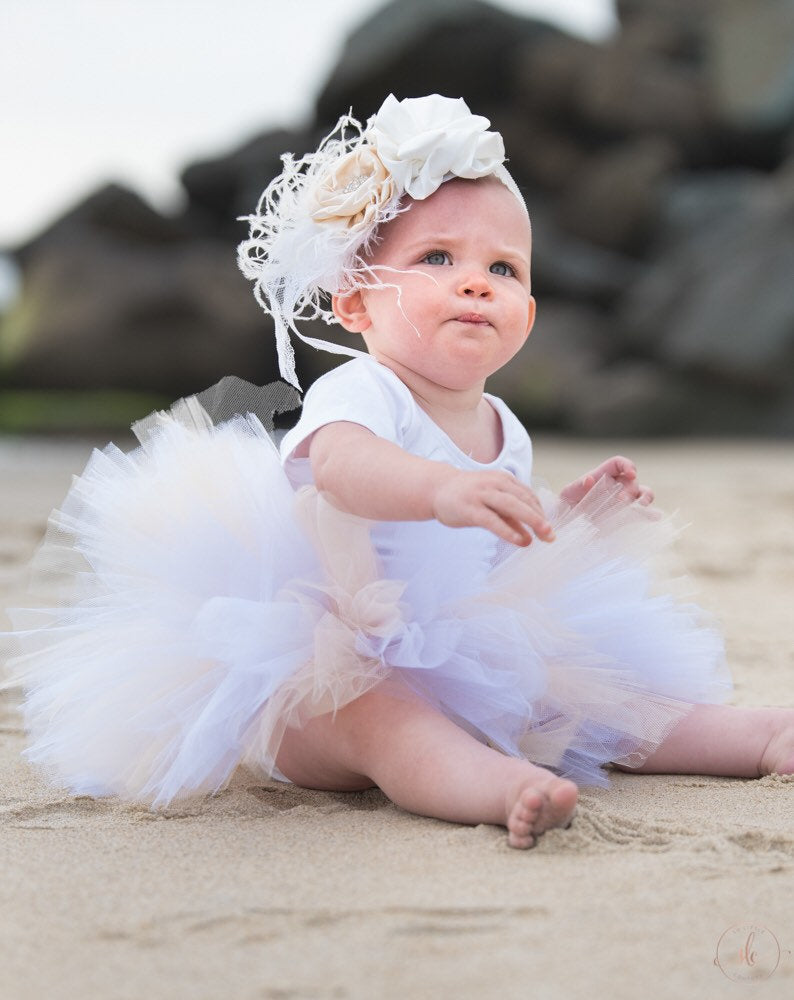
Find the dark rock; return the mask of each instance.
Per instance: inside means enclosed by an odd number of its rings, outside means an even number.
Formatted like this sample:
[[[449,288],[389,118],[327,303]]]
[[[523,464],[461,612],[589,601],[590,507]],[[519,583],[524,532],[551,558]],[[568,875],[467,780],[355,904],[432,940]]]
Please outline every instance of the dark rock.
[[[511,96],[513,63],[522,43],[534,38],[537,42],[561,34],[558,29],[496,8],[479,0],[392,0],[350,35],[337,65],[317,100],[316,121],[330,124],[352,107],[357,118],[362,121],[374,114],[389,92],[401,99],[431,93],[464,98],[478,113],[489,116],[489,108],[502,106]]]
[[[187,193],[190,210],[204,215],[206,219],[205,229],[217,236],[222,235],[231,240],[241,240],[246,234],[246,228],[237,218],[254,211],[262,191],[281,170],[280,156],[287,151],[299,156],[315,147],[320,137],[308,132],[279,130],[261,134],[228,154],[190,164],[182,173],[180,179]]]
[[[628,437],[686,433],[697,424],[692,415],[692,400],[698,398],[684,382],[671,376],[656,364],[640,361],[623,361],[591,373],[580,385],[570,400],[568,416],[569,426],[577,433],[594,437]]]
[[[538,298],[559,297],[607,306],[619,298],[641,272],[641,267],[630,258],[605,248],[595,246],[564,231],[551,208],[540,199],[535,202],[530,199],[529,208],[533,234],[533,288]]]
[[[656,47],[644,33],[632,29],[601,45],[565,36],[546,39],[543,43],[525,46],[520,53],[515,72],[515,99],[519,107],[534,115],[564,123],[592,146],[639,135],[667,136],[692,161],[702,160],[708,147],[707,115],[708,107],[706,80],[700,68],[683,63],[668,51],[676,48],[672,41]]]
[[[675,370],[700,374],[724,385],[727,396],[737,387],[771,393],[794,389],[794,296],[790,290],[794,266],[794,188],[785,176],[767,183],[733,211],[725,212],[676,243],[672,240],[657,261],[627,294],[619,316],[619,327],[631,342]]]
[[[63,247],[67,252],[78,232],[89,231],[112,233],[116,238],[138,245],[165,245],[185,242],[197,234],[185,217],[167,217],[159,213],[133,191],[116,184],[108,184],[79,202],[42,232],[14,250],[14,255],[22,266],[34,258],[42,247]]]
[[[608,324],[596,310],[559,301],[543,299],[539,302],[535,327],[521,352],[503,369],[493,374],[487,381],[487,390],[505,399],[527,426],[537,428],[569,426],[571,407],[582,387],[603,364],[610,351]]]
[[[512,100],[521,111],[560,124],[577,125],[579,104],[586,79],[598,60],[601,47],[573,36],[559,34],[547,38],[540,44],[533,40],[522,45],[516,53],[511,91]]]
[[[573,135],[546,119],[529,111],[520,113],[508,110],[495,113],[491,117],[492,127],[503,135],[506,148],[509,152],[508,169],[519,180],[528,200],[532,200],[533,195],[540,196],[544,191],[563,192],[582,169],[586,160],[587,152]]]
[[[711,87],[717,115],[722,122],[737,131],[755,135],[770,133],[782,136],[794,123],[794,2],[790,0],[755,0],[750,4],[731,0],[721,5],[718,13],[707,19],[707,38]]]
[[[4,380],[9,386],[60,388],[144,388],[180,395],[203,387],[226,374],[234,373],[253,381],[268,381],[276,376],[271,332],[227,248],[218,242],[196,241],[183,245],[132,244],[100,230],[75,238],[66,254],[60,244],[42,245],[26,267],[22,295],[0,324],[0,354],[5,362]]]
[[[722,10],[725,6],[725,0],[616,0],[616,12],[621,25],[628,27],[650,15],[680,25],[689,26],[692,31],[702,31],[704,22],[709,16]]]
[[[794,410],[787,396],[734,391],[727,394],[723,386],[704,378],[669,371],[655,363],[638,361],[622,361],[587,375],[570,401],[567,426],[575,433],[593,437],[651,437],[688,434],[727,435],[758,434],[779,436],[794,432]]]
[[[657,252],[674,247],[677,252],[683,243],[695,239],[706,229],[721,225],[725,217],[742,213],[746,205],[760,195],[767,185],[768,177],[760,172],[742,168],[715,172],[677,174],[669,178],[662,192],[654,237]]]
[[[583,76],[578,102],[579,115],[588,128],[615,139],[638,135],[656,135],[668,137],[691,162],[699,162],[706,157],[708,146],[708,94],[705,80],[700,72],[632,43],[632,35],[619,37],[602,48]]]
[[[657,221],[665,182],[677,164],[678,156],[676,148],[665,138],[648,136],[606,150],[588,160],[568,189],[561,212],[561,221],[570,232],[595,244],[630,254],[641,255],[647,247]]]

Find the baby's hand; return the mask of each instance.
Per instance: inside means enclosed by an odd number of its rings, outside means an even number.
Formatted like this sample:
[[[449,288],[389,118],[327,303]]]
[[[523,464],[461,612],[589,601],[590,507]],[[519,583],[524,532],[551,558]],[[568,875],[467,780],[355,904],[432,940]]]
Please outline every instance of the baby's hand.
[[[622,456],[614,456],[566,487],[561,492],[561,497],[572,505],[579,503],[601,477],[605,477],[613,483],[620,483],[623,488],[619,495],[621,499],[638,502],[643,505],[650,505],[654,499],[654,495],[650,488],[637,484],[637,471],[633,462]]]
[[[501,538],[518,545],[527,546],[533,541],[530,528],[539,539],[550,542],[554,540],[554,532],[535,493],[511,474],[504,471],[478,471],[456,470],[455,474],[444,480],[436,489],[432,503],[434,516],[443,524],[453,527],[478,526],[491,531]]]

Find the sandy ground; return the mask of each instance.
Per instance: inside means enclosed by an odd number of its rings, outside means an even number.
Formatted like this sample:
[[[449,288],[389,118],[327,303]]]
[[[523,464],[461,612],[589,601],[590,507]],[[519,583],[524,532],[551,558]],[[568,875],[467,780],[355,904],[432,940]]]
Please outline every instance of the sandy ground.
[[[513,852],[500,828],[459,826],[408,815],[377,792],[341,795],[309,792],[273,782],[263,786],[239,770],[230,788],[214,799],[156,817],[144,808],[62,793],[44,785],[19,756],[25,742],[17,709],[19,692],[10,692],[0,706],[0,841],[2,849],[0,994],[8,1000],[27,998],[309,998],[642,998],[792,997],[794,988],[794,783],[776,776],[755,780],[613,773],[611,789],[584,789],[573,828],[548,833],[533,851]],[[699,587],[698,599],[723,621],[736,687],[733,703],[794,705],[794,448],[760,443],[577,443],[536,440],[536,470],[557,487],[616,450],[631,454],[665,510],[678,509],[688,526],[677,550]],[[46,517],[85,463],[91,444],[0,440],[0,610],[21,598],[25,563],[43,533]]]

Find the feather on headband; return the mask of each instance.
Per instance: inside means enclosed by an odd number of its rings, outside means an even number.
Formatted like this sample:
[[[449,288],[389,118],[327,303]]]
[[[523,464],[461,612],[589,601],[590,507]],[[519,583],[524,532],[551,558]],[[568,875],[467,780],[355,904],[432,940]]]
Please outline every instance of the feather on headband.
[[[331,295],[367,285],[384,285],[365,261],[379,226],[400,214],[403,195],[425,200],[447,179],[496,176],[512,191],[526,213],[524,199],[504,165],[505,154],[501,134],[488,130],[489,120],[472,114],[464,101],[435,95],[399,101],[391,94],[364,128],[351,114],[343,115],[315,151],[295,160],[291,153],[282,154],[283,170],[262,192],[255,212],[240,219],[249,223],[249,237],[238,246],[238,264],[243,274],[254,282],[254,298],[274,320],[280,375],[299,390],[290,331],[311,346],[334,353],[360,357],[364,352],[300,334],[295,321],[322,318],[327,324],[335,321],[327,300]]]

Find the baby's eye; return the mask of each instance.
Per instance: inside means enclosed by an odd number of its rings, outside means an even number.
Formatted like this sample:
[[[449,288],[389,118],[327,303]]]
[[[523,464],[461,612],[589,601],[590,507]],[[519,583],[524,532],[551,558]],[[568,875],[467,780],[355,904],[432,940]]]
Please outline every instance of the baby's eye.
[[[503,261],[493,263],[490,267],[490,272],[501,276],[511,276],[515,277],[516,273],[513,267],[504,261]]]
[[[423,261],[432,265],[442,265],[451,261],[450,256],[446,251],[433,251],[425,255]]]

